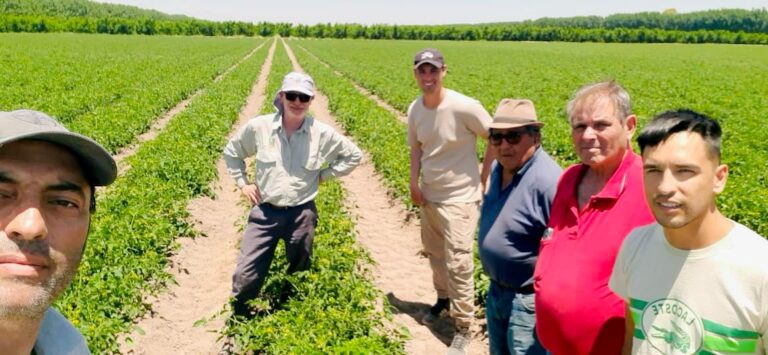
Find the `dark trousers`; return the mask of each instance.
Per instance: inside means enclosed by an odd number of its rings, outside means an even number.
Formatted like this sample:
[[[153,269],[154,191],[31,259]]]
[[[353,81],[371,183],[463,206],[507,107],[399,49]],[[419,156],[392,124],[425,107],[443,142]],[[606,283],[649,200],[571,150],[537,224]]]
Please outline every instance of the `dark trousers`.
[[[234,298],[233,310],[236,315],[248,315],[249,311],[246,302],[257,296],[267,276],[279,239],[284,240],[287,259],[289,263],[288,273],[309,269],[312,252],[313,240],[317,223],[317,211],[314,201],[310,202],[298,206],[283,208],[265,204],[254,206],[250,212],[247,225],[241,242],[237,265],[233,277],[232,294]]]

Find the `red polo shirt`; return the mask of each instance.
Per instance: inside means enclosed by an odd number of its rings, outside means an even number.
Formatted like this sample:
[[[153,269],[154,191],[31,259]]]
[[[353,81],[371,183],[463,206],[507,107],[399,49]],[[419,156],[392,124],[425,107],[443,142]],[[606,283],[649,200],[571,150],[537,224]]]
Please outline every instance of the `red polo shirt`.
[[[537,329],[541,344],[554,355],[602,354],[611,355],[620,354],[624,335],[624,301],[609,289],[608,282],[618,250],[628,233],[634,228],[655,221],[645,201],[642,177],[642,161],[638,155],[630,151],[626,155],[613,175],[598,194],[594,195],[580,212],[577,203],[577,187],[588,167],[582,164],[573,165],[564,172],[558,184],[548,225],[551,232],[549,238],[542,239],[540,252],[534,275]]]

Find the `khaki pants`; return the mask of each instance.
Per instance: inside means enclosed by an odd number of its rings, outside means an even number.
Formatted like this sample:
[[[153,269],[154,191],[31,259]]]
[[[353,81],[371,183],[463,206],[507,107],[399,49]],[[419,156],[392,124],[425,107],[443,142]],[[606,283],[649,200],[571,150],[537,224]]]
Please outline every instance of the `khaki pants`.
[[[433,274],[433,284],[439,298],[450,298],[450,314],[454,319],[458,327],[466,327],[471,325],[474,318],[474,307],[473,252],[474,237],[479,216],[479,202],[461,203],[437,203],[427,202],[421,209],[421,234],[424,251],[428,256]]]

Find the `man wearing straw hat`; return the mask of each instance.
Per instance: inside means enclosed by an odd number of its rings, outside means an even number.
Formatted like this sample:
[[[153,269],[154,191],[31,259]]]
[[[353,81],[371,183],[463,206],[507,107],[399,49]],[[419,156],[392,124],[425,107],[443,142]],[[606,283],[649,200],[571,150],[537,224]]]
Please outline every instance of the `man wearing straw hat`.
[[[490,350],[491,354],[524,354],[533,355],[546,353],[535,335],[535,316],[533,274],[541,238],[547,226],[551,205],[562,169],[541,147],[541,127],[545,124],[537,120],[534,104],[529,100],[503,99],[497,107],[490,129],[489,142],[495,161],[492,167],[488,189],[482,205],[478,243],[480,258],[484,270],[491,279],[486,302],[486,313]]]

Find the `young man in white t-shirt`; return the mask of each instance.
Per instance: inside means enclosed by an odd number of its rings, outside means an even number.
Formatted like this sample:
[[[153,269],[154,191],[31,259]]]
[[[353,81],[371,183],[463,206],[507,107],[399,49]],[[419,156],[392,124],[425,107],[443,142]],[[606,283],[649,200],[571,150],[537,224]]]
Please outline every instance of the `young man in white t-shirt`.
[[[647,200],[657,222],[634,230],[625,240],[617,257],[609,286],[627,302],[627,330],[623,354],[765,354],[768,346],[768,263],[764,260],[768,252],[768,241],[750,229],[722,215],[716,206],[715,197],[724,190],[729,168],[720,162],[721,129],[716,121],[690,110],[669,111],[656,117],[644,128],[638,138],[644,165],[644,185]]]

